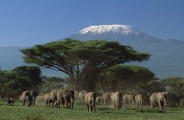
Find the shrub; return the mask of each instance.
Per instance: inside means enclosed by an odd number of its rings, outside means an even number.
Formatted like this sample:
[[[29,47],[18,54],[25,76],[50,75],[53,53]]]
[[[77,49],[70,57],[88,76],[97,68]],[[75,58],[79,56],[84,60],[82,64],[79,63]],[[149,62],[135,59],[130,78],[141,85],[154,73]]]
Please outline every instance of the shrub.
[[[179,107],[182,108],[180,107],[184,107],[184,99],[181,99],[179,103]]]

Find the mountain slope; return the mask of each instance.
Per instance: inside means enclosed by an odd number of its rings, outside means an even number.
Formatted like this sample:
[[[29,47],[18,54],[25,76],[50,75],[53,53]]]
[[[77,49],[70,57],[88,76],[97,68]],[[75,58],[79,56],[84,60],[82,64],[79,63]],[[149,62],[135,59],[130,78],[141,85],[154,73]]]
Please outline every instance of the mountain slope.
[[[184,66],[183,62],[184,56],[183,57],[184,45],[184,41],[172,40],[164,40],[152,37],[128,25],[100,25],[98,26],[90,26],[86,28],[83,29],[75,34],[69,36],[66,38],[69,38],[81,40],[102,40],[115,41],[119,41],[120,44],[132,46],[135,50],[142,52],[147,52],[151,54],[152,55],[148,61],[140,63],[132,63],[136,65],[140,65],[148,68],[155,73],[158,77],[162,77],[175,76],[184,77]]]

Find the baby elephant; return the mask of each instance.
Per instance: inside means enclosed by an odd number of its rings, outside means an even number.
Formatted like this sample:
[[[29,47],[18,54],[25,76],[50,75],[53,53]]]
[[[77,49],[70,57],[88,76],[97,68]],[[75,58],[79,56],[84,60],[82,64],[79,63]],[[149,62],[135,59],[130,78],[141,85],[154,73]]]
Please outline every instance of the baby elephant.
[[[12,107],[15,101],[13,98],[9,98],[7,102],[7,105],[12,105]]]

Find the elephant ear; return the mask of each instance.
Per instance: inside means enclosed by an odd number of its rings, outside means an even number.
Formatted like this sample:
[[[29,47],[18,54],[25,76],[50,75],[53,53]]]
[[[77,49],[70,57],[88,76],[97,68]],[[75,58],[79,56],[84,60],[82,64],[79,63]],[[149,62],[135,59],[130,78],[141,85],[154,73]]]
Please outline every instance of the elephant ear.
[[[25,94],[26,96],[30,96],[30,92],[28,91],[26,91]]]
[[[38,95],[38,92],[37,91],[33,91],[34,98],[35,97],[39,96]]]

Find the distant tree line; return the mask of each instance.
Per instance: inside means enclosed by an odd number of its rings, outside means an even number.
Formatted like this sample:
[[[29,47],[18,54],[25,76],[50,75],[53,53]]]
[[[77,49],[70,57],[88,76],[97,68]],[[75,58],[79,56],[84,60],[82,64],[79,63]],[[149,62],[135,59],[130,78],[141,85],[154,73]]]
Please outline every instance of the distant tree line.
[[[10,71],[0,69],[0,97],[3,98],[7,98],[12,97],[16,99],[21,95],[23,91],[28,90],[35,90],[40,92],[38,93],[44,93],[42,94],[49,93],[52,89],[59,88],[63,88],[64,86],[64,79],[57,77],[49,77],[43,76],[42,77],[40,68],[36,66],[20,66]]]

